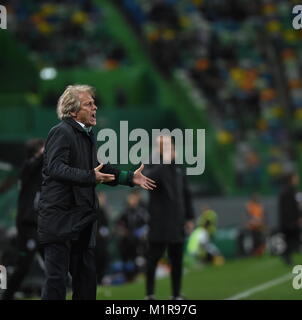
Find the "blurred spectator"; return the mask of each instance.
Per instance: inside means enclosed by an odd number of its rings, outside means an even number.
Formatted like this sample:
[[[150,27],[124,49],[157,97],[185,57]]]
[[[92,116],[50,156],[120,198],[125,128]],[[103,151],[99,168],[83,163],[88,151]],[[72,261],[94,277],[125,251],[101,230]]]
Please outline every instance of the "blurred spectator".
[[[205,206],[201,213],[197,223],[197,227],[192,233],[188,241],[187,248],[187,252],[190,260],[201,262],[210,263],[217,266],[224,264],[224,258],[218,248],[215,244],[215,235],[217,228],[217,215],[215,211],[206,206]]]
[[[103,13],[98,5],[94,4],[93,0],[80,0],[54,1],[44,0],[38,1],[30,0],[26,1],[14,0],[6,4],[8,11],[9,28],[15,35],[18,40],[24,43],[31,52],[32,57],[40,68],[47,66],[66,68],[83,66],[90,68],[106,68],[113,65],[116,67],[122,64],[127,63],[126,58],[122,50],[107,33],[106,27],[103,23]]]
[[[99,207],[97,211],[98,223],[98,230],[96,238],[96,256],[97,276],[97,280],[98,284],[102,284],[102,280],[105,275],[108,264],[109,266],[110,259],[108,249],[108,241],[110,233],[109,227],[108,214],[107,200],[106,196],[103,192],[99,192],[98,195],[99,203]]]
[[[217,137],[218,143],[235,147],[243,141],[251,151],[241,162],[239,156],[234,158],[237,191],[246,188],[249,192],[261,186],[273,190],[278,189],[281,175],[287,171],[285,167],[291,160],[285,142],[288,125],[294,126],[297,134],[301,131],[302,82],[299,64],[300,38],[292,27],[289,17],[294,0],[286,2],[282,1],[268,0],[264,2],[243,0],[222,0],[182,1],[166,0],[151,2],[144,0],[120,0],[140,31],[143,41],[147,42],[154,60],[167,75],[182,74],[193,95],[202,97],[210,119],[216,126],[218,133]],[[291,125],[285,121],[288,106],[282,101],[279,82],[284,80],[288,85],[290,96],[293,102],[291,107],[295,120]],[[272,57],[275,49],[276,57],[280,53],[279,61],[284,63],[284,79],[278,78],[278,63]],[[277,147],[281,156],[277,158],[272,154]],[[133,19],[139,11],[141,19]],[[263,175],[268,177],[264,183]]]
[[[14,186],[17,181],[18,180],[16,176],[12,174],[13,175],[11,175],[7,177],[3,180],[1,181],[0,188],[0,194],[5,192],[7,191]]]
[[[135,190],[128,195],[126,207],[121,214],[117,222],[118,246],[123,265],[124,272],[127,280],[131,282],[134,278],[140,270],[145,259],[147,225],[148,213],[142,201],[140,191]]]
[[[217,213],[212,209],[211,209],[207,206],[205,206],[202,211],[197,223],[197,225],[207,230],[208,234],[210,238],[213,238],[217,230]]]
[[[8,280],[7,288],[4,293],[2,299],[7,300],[14,299],[14,295],[19,288],[22,282],[29,271],[36,254],[38,252],[37,235],[37,207],[40,195],[42,179],[42,169],[44,145],[44,141],[41,139],[34,139],[27,141],[26,146],[27,155],[20,176],[20,189],[18,201],[18,205],[16,222],[17,232],[17,238],[18,260],[13,273]]]
[[[259,195],[254,192],[246,204],[246,211],[248,215],[247,229],[250,230],[253,244],[252,253],[253,255],[260,256],[265,253],[265,237],[264,233],[265,229],[265,223],[264,208],[262,204],[259,199]]]
[[[178,45],[176,35],[178,31],[179,27],[179,19],[177,14],[173,6],[165,1],[161,0],[155,0],[149,12],[149,16],[150,22],[156,25],[156,33],[152,38],[151,45],[151,49],[154,58],[165,73],[170,73],[174,65],[178,63]]]
[[[116,89],[115,96],[115,105],[120,108],[124,108],[128,103],[128,99],[126,91],[121,87],[119,87]]]
[[[279,214],[280,228],[281,232],[284,234],[286,246],[285,250],[283,254],[283,258],[286,264],[291,265],[293,264],[292,255],[299,250],[300,240],[300,230],[302,222],[301,208],[299,207],[298,198],[298,192],[297,188],[299,183],[299,176],[295,173],[289,173],[285,178],[285,185],[282,191],[279,196],[278,203]]]

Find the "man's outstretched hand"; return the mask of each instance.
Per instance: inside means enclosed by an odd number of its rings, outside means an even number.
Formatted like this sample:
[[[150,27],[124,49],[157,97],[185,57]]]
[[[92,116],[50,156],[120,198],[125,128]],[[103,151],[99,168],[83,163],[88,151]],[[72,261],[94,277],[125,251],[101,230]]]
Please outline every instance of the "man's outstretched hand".
[[[143,164],[135,171],[134,172],[133,179],[133,183],[138,186],[139,186],[144,189],[148,190],[152,190],[157,187],[156,186],[155,181],[147,177],[142,174],[142,170],[144,169],[144,165]]]
[[[97,183],[103,183],[110,182],[114,180],[115,180],[115,175],[111,174],[107,174],[100,172],[99,172],[103,166],[103,163],[100,164],[100,165],[95,168],[94,169]]]

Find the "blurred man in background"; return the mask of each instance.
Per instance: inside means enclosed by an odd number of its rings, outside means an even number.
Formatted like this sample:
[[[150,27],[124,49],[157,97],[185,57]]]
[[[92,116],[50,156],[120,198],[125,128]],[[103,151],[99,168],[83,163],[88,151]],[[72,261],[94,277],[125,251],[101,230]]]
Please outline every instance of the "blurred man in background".
[[[96,255],[97,277],[97,283],[102,284],[103,277],[105,276],[107,266],[108,266],[110,258],[108,250],[108,242],[110,234],[109,223],[108,215],[109,215],[108,211],[107,200],[105,193],[100,192],[98,193],[99,207],[97,213],[98,229],[96,237]]]
[[[157,264],[167,249],[168,256],[171,264],[172,299],[178,300],[182,300],[181,291],[183,256],[185,233],[189,233],[193,230],[194,224],[193,222],[194,218],[190,192],[187,183],[187,179],[183,168],[179,165],[175,164],[175,146],[170,136],[159,136],[157,142],[162,164],[157,164],[153,165],[148,168],[148,174],[157,184],[157,188],[154,192],[150,193],[149,208],[149,231],[148,238],[149,242],[146,277],[146,299],[152,300],[155,299],[154,293],[155,289],[155,275]]]
[[[121,214],[117,222],[118,246],[121,258],[123,263],[123,267],[127,282],[133,280],[139,271],[139,266],[136,262],[141,262],[145,255],[147,225],[148,213],[141,200],[141,196],[138,190],[135,190],[128,195],[126,207]]]
[[[278,204],[279,214],[280,229],[284,235],[286,245],[285,250],[282,256],[286,264],[291,265],[293,264],[292,256],[294,252],[298,251],[300,242],[300,231],[302,220],[301,208],[299,208],[297,187],[299,183],[299,176],[295,173],[289,173],[285,178],[285,186],[279,196]]]
[[[20,191],[18,201],[16,224],[17,230],[17,242],[18,256],[16,268],[8,281],[7,289],[4,293],[3,298],[5,300],[13,299],[16,292],[19,288],[29,271],[38,248],[37,241],[37,205],[39,200],[42,180],[42,169],[44,145],[44,141],[41,139],[33,139],[26,142],[26,159],[22,168],[20,176]]]
[[[248,215],[248,219],[247,228],[251,233],[253,244],[252,254],[258,256],[264,255],[265,249],[265,237],[264,233],[265,229],[264,210],[262,203],[260,201],[258,194],[254,193],[251,197],[246,204],[246,211]]]

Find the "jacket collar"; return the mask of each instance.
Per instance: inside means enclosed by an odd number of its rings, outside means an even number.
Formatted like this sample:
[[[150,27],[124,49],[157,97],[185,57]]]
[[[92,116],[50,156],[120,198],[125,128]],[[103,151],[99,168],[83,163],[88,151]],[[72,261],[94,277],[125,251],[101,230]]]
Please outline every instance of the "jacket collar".
[[[72,118],[70,117],[66,117],[61,120],[79,131],[89,138],[94,145],[95,141],[95,139],[93,130],[89,130],[91,131],[89,133],[85,131],[83,127]]]
[[[62,119],[62,121],[70,125],[74,128],[86,134],[87,134],[83,127],[72,118],[70,117],[66,117]]]
[[[82,123],[75,120],[78,124],[80,124],[81,127],[88,133],[92,130],[92,126],[88,127],[87,127]]]

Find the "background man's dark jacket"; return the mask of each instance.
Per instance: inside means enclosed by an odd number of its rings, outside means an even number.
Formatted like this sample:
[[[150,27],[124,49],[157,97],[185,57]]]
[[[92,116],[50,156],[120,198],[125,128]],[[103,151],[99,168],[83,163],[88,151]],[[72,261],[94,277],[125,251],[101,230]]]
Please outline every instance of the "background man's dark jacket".
[[[301,212],[299,208],[298,202],[296,198],[296,193],[297,193],[296,189],[292,186],[287,186],[281,193],[279,197],[279,213],[280,229],[283,230],[289,230],[298,229],[299,227],[298,221],[301,216]]]
[[[39,156],[30,158],[25,161],[21,171],[20,178],[20,189],[18,201],[18,207],[17,211],[16,224],[18,232],[18,238],[22,237],[24,239],[37,238],[37,203],[39,195],[41,189],[42,177],[42,172],[43,156],[41,155]]]
[[[149,241],[152,242],[178,243],[183,241],[185,235],[184,226],[185,222],[194,218],[190,192],[188,188],[186,176],[183,167],[172,163],[173,164],[163,164],[153,165],[147,168],[146,173],[150,178],[156,181],[157,188],[150,192],[149,207],[149,211],[150,215],[149,220]]]
[[[144,205],[145,204],[138,204],[136,207],[132,207],[128,206],[123,210],[117,222],[117,224],[122,226],[126,229],[131,233],[134,234],[135,230],[136,230],[146,225],[148,220],[148,214],[147,210]]]
[[[94,136],[92,131],[88,134],[78,123],[71,118],[65,118],[56,126],[51,129],[47,138],[44,154],[43,171],[43,179],[40,202],[39,201],[38,234],[40,244],[71,239],[76,239],[80,231],[93,222],[93,230],[91,239],[95,239],[97,225],[95,222],[97,218],[96,211],[98,208],[98,201],[95,189],[96,184],[94,168],[98,166]],[[119,183],[120,170],[114,168],[109,165],[104,165],[101,171],[104,173],[110,173],[115,175],[115,180],[106,184],[114,186]],[[132,178],[133,174],[129,170],[127,178],[128,180],[128,185],[132,186]],[[95,246],[95,241],[91,241],[91,246]]]

